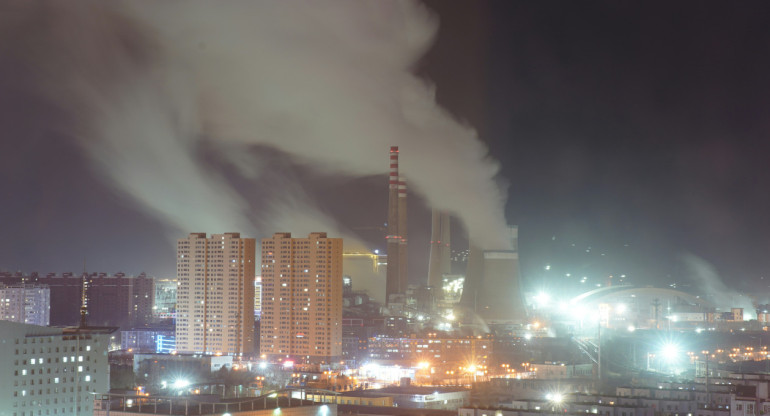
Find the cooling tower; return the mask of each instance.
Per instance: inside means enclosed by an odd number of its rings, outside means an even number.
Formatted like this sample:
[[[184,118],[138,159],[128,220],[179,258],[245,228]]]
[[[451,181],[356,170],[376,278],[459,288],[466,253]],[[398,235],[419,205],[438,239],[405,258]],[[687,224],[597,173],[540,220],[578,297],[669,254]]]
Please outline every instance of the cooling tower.
[[[468,270],[465,282],[468,298],[464,289],[462,301],[465,305],[472,309],[489,324],[504,323],[526,323],[526,311],[520,287],[520,281],[517,226],[509,227],[512,249],[482,251],[472,246],[468,263]]]
[[[428,275],[428,286],[433,287],[438,297],[442,297],[443,276],[451,273],[450,232],[450,218],[448,213],[434,209],[432,212],[432,222],[430,246],[429,268]]]

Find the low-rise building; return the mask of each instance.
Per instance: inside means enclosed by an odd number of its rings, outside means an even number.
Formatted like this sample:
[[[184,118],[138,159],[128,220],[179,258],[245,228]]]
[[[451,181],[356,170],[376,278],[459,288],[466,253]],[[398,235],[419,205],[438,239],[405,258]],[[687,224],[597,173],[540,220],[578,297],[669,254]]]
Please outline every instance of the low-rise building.
[[[104,393],[109,389],[109,366],[107,352],[111,333],[117,328],[55,328],[0,321],[0,369],[0,415],[30,416],[43,415],[93,415],[93,394]]]

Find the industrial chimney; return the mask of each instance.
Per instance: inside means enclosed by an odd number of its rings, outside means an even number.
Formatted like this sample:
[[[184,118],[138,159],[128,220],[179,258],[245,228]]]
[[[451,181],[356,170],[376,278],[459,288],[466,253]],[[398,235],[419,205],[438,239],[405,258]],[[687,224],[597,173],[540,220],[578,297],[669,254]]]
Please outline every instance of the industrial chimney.
[[[408,241],[407,224],[407,190],[405,177],[399,178],[398,201],[398,227],[400,239],[399,244],[398,258],[399,274],[398,280],[399,284],[399,293],[405,293],[408,285],[407,256]]]
[[[398,159],[399,151],[397,146],[391,146],[390,151],[389,195],[388,202],[387,231],[386,241],[387,245],[386,293],[386,302],[390,301],[390,296],[402,292],[400,278],[400,244],[401,238],[399,230],[400,217],[399,216],[399,172]]]

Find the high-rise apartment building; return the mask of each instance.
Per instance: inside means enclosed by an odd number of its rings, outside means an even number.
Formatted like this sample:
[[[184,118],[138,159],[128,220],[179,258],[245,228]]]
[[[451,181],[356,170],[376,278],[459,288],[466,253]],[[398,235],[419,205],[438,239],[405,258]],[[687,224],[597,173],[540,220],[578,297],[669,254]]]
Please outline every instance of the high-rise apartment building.
[[[176,344],[179,352],[194,353],[239,355],[252,353],[254,348],[254,314],[255,238],[241,238],[239,233],[214,234],[209,239],[205,233],[192,233],[186,238],[178,240],[177,253],[177,270],[178,280],[177,299]]]
[[[48,326],[50,322],[50,290],[47,286],[30,284],[16,284],[11,286],[0,285],[0,320],[43,326]]]
[[[261,268],[262,282],[262,310],[260,332],[260,352],[273,358],[290,357],[310,362],[329,362],[341,356],[342,334],[341,328],[342,310],[342,255],[343,243],[341,238],[327,238],[326,233],[312,233],[306,238],[292,238],[290,233],[277,233],[271,238],[263,239]]]
[[[107,352],[111,333],[116,329],[107,327],[95,328],[52,328],[9,322],[0,322],[0,337],[3,341],[0,345],[0,371],[3,375],[0,379],[0,415],[32,416],[43,415],[92,415],[95,394],[109,391],[109,366]]]

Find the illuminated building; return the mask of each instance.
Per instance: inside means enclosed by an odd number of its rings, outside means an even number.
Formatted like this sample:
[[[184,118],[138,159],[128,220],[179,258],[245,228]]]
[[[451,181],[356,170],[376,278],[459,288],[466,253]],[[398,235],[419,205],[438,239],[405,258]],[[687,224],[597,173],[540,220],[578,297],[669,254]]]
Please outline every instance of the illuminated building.
[[[43,326],[48,326],[50,322],[50,290],[47,286],[31,284],[17,284],[10,286],[0,285],[0,320]]]
[[[426,336],[418,337],[392,337],[378,336],[369,339],[369,361],[381,364],[399,364],[405,366],[416,366],[422,362],[427,362],[430,366],[440,370],[437,377],[441,377],[444,371],[472,365],[483,369],[492,353],[492,339],[487,337],[441,337],[441,333],[430,333]]]
[[[126,351],[130,350],[135,353],[151,353],[158,352],[158,344],[166,345],[169,340],[174,341],[174,328],[158,328],[136,328],[129,330],[121,331],[121,349]],[[164,339],[167,342],[164,344]]]
[[[241,238],[239,233],[214,234],[208,239],[205,233],[192,233],[186,238],[178,240],[177,253],[177,270],[178,278],[176,336],[177,349],[181,352],[212,354],[248,354],[253,352],[254,336],[254,316],[255,238]]]
[[[175,318],[176,314],[177,290],[178,283],[177,279],[155,279],[155,283],[153,307],[153,318],[156,320],[171,319]]]
[[[262,308],[261,304],[262,298],[262,281],[261,276],[256,276],[254,284],[255,288],[254,303],[254,313],[255,317],[260,317]]]
[[[0,379],[0,415],[32,416],[37,415],[93,415],[93,395],[107,392],[109,388],[109,363],[106,355],[111,332],[116,328],[53,328],[9,322],[0,322],[0,337],[4,342],[0,343],[0,354],[3,358],[1,366],[3,375]]]
[[[148,323],[152,317],[153,295],[153,279],[143,273],[137,276],[128,276],[123,273],[110,274],[104,273],[87,273],[86,277],[87,293],[87,307],[90,324],[97,325],[126,327]],[[83,276],[71,273],[57,274],[52,273],[44,276],[33,274],[29,276],[17,276],[2,279],[7,284],[32,283],[47,286],[50,290],[50,325],[57,326],[77,325],[80,318],[80,304],[71,300],[80,298],[83,284]]]
[[[294,357],[313,362],[327,362],[341,356],[342,334],[341,326],[343,297],[342,278],[342,238],[327,238],[326,233],[312,233],[306,238],[292,238],[290,233],[275,233],[272,238],[263,239],[261,268],[262,282],[262,312],[260,330],[260,353],[276,358]]]

